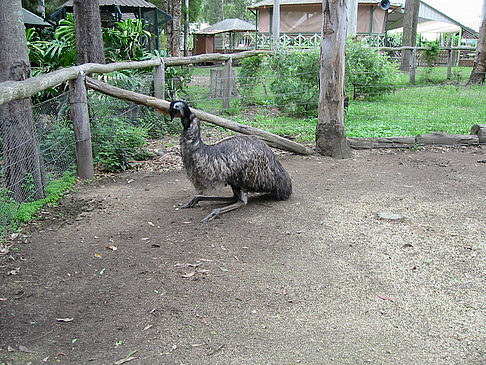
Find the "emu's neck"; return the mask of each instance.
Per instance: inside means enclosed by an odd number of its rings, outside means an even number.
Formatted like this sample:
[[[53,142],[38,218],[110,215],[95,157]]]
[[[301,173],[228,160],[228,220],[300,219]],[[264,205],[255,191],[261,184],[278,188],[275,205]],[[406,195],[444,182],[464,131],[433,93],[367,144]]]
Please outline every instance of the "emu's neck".
[[[191,121],[187,127],[185,127],[181,136],[181,147],[189,149],[197,148],[201,146],[205,145],[201,138],[200,123],[198,119],[191,115],[190,118]]]

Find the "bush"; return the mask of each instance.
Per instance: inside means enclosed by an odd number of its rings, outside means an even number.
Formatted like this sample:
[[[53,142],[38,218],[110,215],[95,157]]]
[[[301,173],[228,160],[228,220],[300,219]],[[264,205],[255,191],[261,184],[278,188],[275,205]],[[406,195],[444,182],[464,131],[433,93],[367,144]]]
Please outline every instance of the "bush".
[[[238,79],[240,90],[241,99],[243,104],[250,105],[254,105],[258,103],[255,93],[257,85],[262,82],[261,78],[263,77],[265,56],[261,55],[256,55],[251,57],[246,58],[240,61],[241,70],[238,74]]]
[[[40,145],[44,162],[49,171],[57,173],[61,173],[67,170],[75,171],[75,164],[76,160],[75,151],[75,139],[73,127],[71,122],[62,120],[63,121],[57,121],[50,125],[46,126],[46,130],[40,133]]]
[[[275,75],[275,79],[271,84],[271,89],[274,95],[274,101],[283,110],[290,114],[315,114],[318,105],[319,95],[319,49],[317,48],[308,51],[296,51],[282,52],[275,54],[269,58],[271,68]]]
[[[352,86],[363,96],[379,95],[394,90],[399,74],[394,65],[384,56],[380,54],[374,49],[370,47],[364,42],[357,40],[348,40],[346,50],[346,84],[348,92]]]
[[[92,130],[93,142],[93,149],[95,162],[104,170],[109,172],[113,172],[126,170],[129,166],[129,162],[133,160],[144,160],[152,156],[144,147],[148,137],[147,129],[139,126],[134,126],[122,119],[116,118],[111,121],[102,120],[95,123]]]
[[[252,57],[241,62],[241,67],[239,79],[244,102],[256,104],[254,93],[255,88],[263,74],[263,65],[266,59],[272,71],[266,75],[273,80],[270,85],[273,101],[283,111],[292,115],[316,115],[319,97],[319,62],[320,48],[315,48],[310,50],[300,51],[283,51],[264,58],[258,58]],[[398,79],[399,73],[388,59],[362,41],[351,40],[347,42],[346,57],[346,84],[348,93],[353,92],[356,88],[362,96],[381,95],[394,89]]]
[[[363,96],[374,96],[386,93],[395,89],[395,85],[398,80],[399,73],[393,64],[384,56],[378,53],[377,50],[370,47],[362,41],[356,40],[348,40],[346,50],[346,88],[348,93],[357,93]]]

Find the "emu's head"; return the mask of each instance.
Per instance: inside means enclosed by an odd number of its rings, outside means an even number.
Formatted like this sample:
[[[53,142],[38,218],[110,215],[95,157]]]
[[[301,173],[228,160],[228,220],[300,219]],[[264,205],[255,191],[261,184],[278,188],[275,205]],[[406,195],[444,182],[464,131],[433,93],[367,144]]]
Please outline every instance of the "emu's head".
[[[186,128],[190,125],[191,121],[190,117],[192,113],[187,105],[184,101],[172,101],[171,103],[168,111],[172,121],[177,114],[179,114],[181,118],[181,121],[184,127],[185,128]]]

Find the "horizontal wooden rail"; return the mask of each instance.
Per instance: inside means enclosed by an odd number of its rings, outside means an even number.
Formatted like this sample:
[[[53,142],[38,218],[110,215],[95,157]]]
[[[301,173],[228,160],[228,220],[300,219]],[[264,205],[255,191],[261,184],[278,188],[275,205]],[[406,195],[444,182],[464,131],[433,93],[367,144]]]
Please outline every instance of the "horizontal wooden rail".
[[[223,62],[229,59],[237,60],[259,54],[268,53],[268,51],[247,51],[233,54],[206,54],[188,57],[171,57],[160,59],[160,58],[143,61],[121,62],[106,64],[87,63],[82,65],[69,67],[21,81],[7,81],[0,84],[0,105],[12,101],[30,97],[44,90],[55,87],[65,82],[76,79],[80,73],[91,74],[97,73],[99,74],[130,69],[140,69],[160,66],[163,61],[166,66],[173,66],[193,64],[208,62]]]
[[[190,109],[199,119],[243,134],[254,135],[258,137],[274,147],[284,150],[293,152],[304,155],[309,155],[315,152],[311,149],[298,143],[260,129],[251,126],[240,124],[224,118],[193,108]],[[99,92],[124,100],[133,102],[154,108],[167,115],[170,102],[142,94],[116,87],[92,78],[87,77],[86,80],[86,85],[90,88]]]

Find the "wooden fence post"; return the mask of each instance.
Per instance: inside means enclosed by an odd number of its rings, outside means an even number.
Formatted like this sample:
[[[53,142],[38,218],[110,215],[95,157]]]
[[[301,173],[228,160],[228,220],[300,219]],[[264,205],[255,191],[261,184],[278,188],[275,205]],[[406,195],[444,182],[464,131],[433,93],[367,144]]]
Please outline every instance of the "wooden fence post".
[[[415,85],[415,79],[417,64],[417,58],[416,60],[417,54],[417,50],[415,46],[411,51],[410,64],[410,83],[413,85]]]
[[[447,52],[448,52],[447,67],[447,80],[450,80],[451,78],[452,70],[453,56],[453,52],[451,47]]]
[[[165,62],[161,57],[160,59],[161,63],[160,64],[154,68],[154,97],[161,99],[165,99]]]
[[[92,153],[90,128],[87,101],[87,94],[85,82],[85,76],[84,72],[81,68],[78,77],[74,80],[70,80],[70,97],[71,115],[74,128],[76,143],[76,151],[77,173],[78,177],[82,179],[92,179],[94,175],[93,158]]]
[[[225,63],[223,74],[223,79],[222,102],[222,108],[223,110],[227,110],[230,106],[230,100],[232,89],[233,84],[232,75],[232,58],[230,55],[230,57]]]

